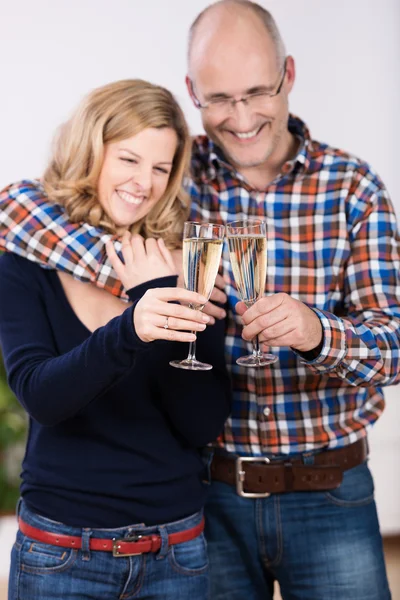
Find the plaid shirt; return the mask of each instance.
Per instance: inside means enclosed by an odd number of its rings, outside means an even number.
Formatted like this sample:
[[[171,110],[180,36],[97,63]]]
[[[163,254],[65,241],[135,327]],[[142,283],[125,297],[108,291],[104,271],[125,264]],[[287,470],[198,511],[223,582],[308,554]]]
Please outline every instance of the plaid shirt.
[[[192,219],[221,223],[249,216],[266,218],[268,237],[268,268],[266,294],[285,292],[311,306],[320,318],[324,334],[322,350],[312,361],[289,348],[270,347],[280,360],[264,369],[246,369],[236,365],[236,358],[251,351],[251,346],[241,339],[242,326],[233,309],[238,299],[226,245],[222,263],[229,301],[227,322],[226,357],[233,381],[233,410],[217,444],[241,455],[288,454],[347,445],[362,437],[385,408],[381,386],[397,383],[400,378],[400,270],[399,242],[394,211],[383,184],[367,165],[356,158],[311,139],[305,126],[298,118],[290,117],[289,128],[302,141],[296,158],[283,166],[281,174],[262,192],[255,190],[227,163],[212,142],[203,136],[194,141],[191,181],[187,183],[193,200]],[[95,282],[117,295],[122,290],[105,261],[104,242],[111,236],[86,225],[70,225],[60,207],[42,202],[37,185],[24,182],[4,191],[1,197],[0,233],[4,247],[54,268],[65,270],[82,280]]]

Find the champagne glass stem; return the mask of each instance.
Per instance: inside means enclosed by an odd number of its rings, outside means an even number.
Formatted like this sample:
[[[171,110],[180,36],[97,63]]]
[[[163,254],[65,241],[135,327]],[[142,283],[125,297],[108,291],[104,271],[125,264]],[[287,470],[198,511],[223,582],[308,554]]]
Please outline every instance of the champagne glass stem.
[[[189,343],[189,348],[187,360],[191,360],[195,361],[196,359],[196,355],[195,357],[196,351],[196,340],[193,341]],[[193,330],[192,334],[195,335],[195,333]]]
[[[260,358],[261,357],[261,353],[260,348],[258,336],[257,336],[252,340],[253,348],[253,356],[256,357]]]

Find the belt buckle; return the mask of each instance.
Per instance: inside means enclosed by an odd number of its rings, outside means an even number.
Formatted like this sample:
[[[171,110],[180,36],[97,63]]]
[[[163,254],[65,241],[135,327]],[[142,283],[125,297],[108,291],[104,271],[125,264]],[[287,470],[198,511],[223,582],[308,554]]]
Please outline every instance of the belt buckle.
[[[143,552],[135,553],[122,553],[119,551],[121,542],[135,542],[140,540],[143,536],[144,535],[136,534],[132,536],[128,537],[130,538],[120,539],[112,538],[113,544],[113,546],[112,553],[114,557],[121,557],[138,556],[142,554],[143,554]]]
[[[244,462],[258,462],[267,464],[271,461],[266,457],[237,457],[236,462],[236,490],[238,495],[242,497],[249,498],[268,498],[271,494],[267,492],[263,493],[256,493],[244,492],[243,485],[245,476],[245,472],[242,467]]]

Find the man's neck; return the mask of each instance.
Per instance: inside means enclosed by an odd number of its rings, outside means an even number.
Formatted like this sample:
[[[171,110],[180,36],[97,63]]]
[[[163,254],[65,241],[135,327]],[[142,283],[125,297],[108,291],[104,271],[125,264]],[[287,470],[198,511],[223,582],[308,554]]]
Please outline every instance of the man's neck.
[[[279,149],[274,153],[262,164],[252,167],[241,167],[237,169],[238,171],[254,189],[261,191],[265,191],[272,181],[281,173],[283,165],[288,161],[292,160],[297,154],[300,144],[299,139],[288,131]]]

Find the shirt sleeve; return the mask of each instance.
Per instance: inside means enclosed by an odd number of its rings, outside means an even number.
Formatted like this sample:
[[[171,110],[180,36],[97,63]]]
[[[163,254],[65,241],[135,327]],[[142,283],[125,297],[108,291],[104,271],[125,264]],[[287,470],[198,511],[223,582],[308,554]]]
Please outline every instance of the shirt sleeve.
[[[353,220],[349,233],[350,255],[343,271],[343,309],[336,315],[324,310],[314,309],[322,324],[324,338],[320,354],[310,362],[304,361],[312,371],[340,378],[355,386],[383,386],[400,382],[400,271],[399,238],[395,214],[386,190],[382,187],[369,197],[367,202],[359,197],[350,216]]]
[[[85,223],[72,223],[61,206],[48,200],[39,180],[24,180],[7,187],[0,192],[0,248],[31,260],[43,267],[63,271],[84,282],[90,282],[124,300],[128,300],[121,283],[108,260],[105,247],[105,243],[114,237],[101,229]],[[120,242],[116,239],[115,244],[117,253],[121,248]]]
[[[122,315],[110,320],[106,325],[95,330],[85,341],[64,354],[60,355],[55,343],[39,284],[29,268],[25,268],[24,261],[13,255],[5,254],[0,259],[0,287],[3,291],[0,295],[0,339],[9,385],[29,414],[44,426],[53,426],[71,417],[93,400],[113,386],[134,367],[137,353],[146,350],[150,345],[141,341],[135,333],[133,322],[134,305],[127,308]]]

